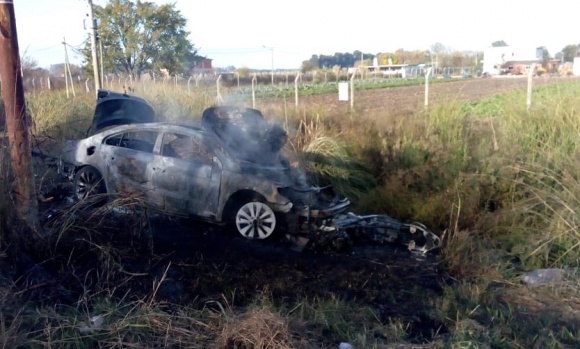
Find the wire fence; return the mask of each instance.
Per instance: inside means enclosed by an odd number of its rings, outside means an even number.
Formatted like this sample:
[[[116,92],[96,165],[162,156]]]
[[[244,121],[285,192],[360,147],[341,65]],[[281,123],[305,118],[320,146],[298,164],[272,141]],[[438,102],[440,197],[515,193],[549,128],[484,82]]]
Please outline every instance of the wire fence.
[[[216,79],[221,76],[220,80],[223,87],[230,87],[247,88],[252,86],[253,80],[257,86],[293,86],[297,77],[300,84],[317,83],[337,83],[341,81],[349,81],[353,73],[359,75],[360,80],[405,79],[411,79],[425,76],[427,66],[409,66],[402,69],[385,71],[348,71],[344,69],[339,71],[319,71],[304,73],[297,71],[260,72],[249,74],[242,74],[235,72],[209,73],[186,76],[169,76],[143,75],[139,78],[109,74],[105,74],[102,83],[103,88],[116,89],[123,88],[134,89],[139,85],[143,86],[161,84],[172,84],[190,89],[201,86],[215,85]],[[91,78],[83,75],[72,76],[72,81],[64,76],[24,76],[24,87],[27,92],[39,92],[49,90],[58,90],[69,89],[71,93],[89,93],[94,92],[94,83]],[[472,67],[439,67],[433,69],[433,75],[447,78],[460,76],[465,77],[477,75],[481,72]]]
[[[353,69],[349,71],[319,71],[302,74],[298,71],[261,72],[252,74],[224,73],[199,74],[188,76],[166,76],[144,75],[137,79],[130,76],[105,75],[102,84],[102,88],[119,91],[131,94],[138,90],[145,91],[167,86],[189,93],[200,92],[215,96],[215,104],[219,105],[231,100],[251,100],[252,106],[256,107],[256,99],[293,98],[295,106],[299,106],[301,96],[330,93],[338,93],[341,85],[347,84],[347,97],[340,100],[350,101],[351,107],[354,107],[355,91],[388,87],[425,84],[425,108],[429,103],[428,91],[430,79],[462,79],[480,76],[480,71],[472,67],[450,67],[406,66],[395,70],[377,71],[366,69]],[[71,78],[46,76],[24,77],[24,88],[29,93],[42,93],[46,91],[60,91],[65,90],[68,97],[73,98],[78,94],[95,94],[94,80],[78,75]]]

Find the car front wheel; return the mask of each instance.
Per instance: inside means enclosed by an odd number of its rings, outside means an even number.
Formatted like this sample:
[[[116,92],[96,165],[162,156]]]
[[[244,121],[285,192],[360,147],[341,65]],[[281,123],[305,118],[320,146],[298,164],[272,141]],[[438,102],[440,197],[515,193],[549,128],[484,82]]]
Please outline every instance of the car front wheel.
[[[77,171],[74,178],[74,187],[75,197],[79,200],[85,199],[91,196],[106,193],[106,188],[102,176],[98,170],[90,166],[86,166]]]
[[[265,203],[257,201],[253,201],[242,205],[237,211],[235,215],[235,222],[237,230],[241,235],[249,239],[265,239],[272,235],[276,226],[276,217],[272,209]]]

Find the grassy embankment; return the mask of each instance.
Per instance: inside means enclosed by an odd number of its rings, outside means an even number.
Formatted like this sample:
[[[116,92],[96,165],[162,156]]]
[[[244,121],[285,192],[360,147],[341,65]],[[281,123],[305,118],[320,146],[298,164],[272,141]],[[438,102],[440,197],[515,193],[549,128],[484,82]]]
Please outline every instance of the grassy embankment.
[[[579,164],[580,98],[577,92],[580,85],[576,82],[535,89],[533,107],[528,113],[525,109],[525,92],[511,92],[468,104],[451,100],[432,107],[429,112],[404,117],[387,111],[365,116],[355,110],[343,115],[328,115],[322,110],[280,108],[267,111],[288,127],[292,143],[309,167],[321,181],[331,181],[354,199],[359,212],[387,213],[404,220],[418,220],[440,232],[445,241],[440,261],[450,279],[439,298],[424,301],[430,308],[432,318],[444,324],[448,331],[443,335],[434,335],[431,345],[476,348],[489,347],[572,347],[580,345],[579,310],[580,281],[568,278],[557,284],[532,288],[521,285],[519,274],[539,267],[578,268],[580,253],[580,191]],[[106,290],[87,290],[93,297],[81,297],[74,306],[63,308],[42,307],[34,311],[19,305],[20,300],[11,285],[3,280],[0,295],[0,343],[7,347],[25,343],[48,347],[91,347],[99,343],[113,347],[115,343],[146,342],[161,345],[214,344],[218,347],[231,347],[234,338],[250,347],[269,340],[277,347],[319,347],[321,343],[349,341],[357,347],[387,347],[387,343],[404,343],[412,340],[406,332],[406,323],[396,319],[384,324],[374,317],[372,310],[344,300],[302,300],[295,304],[282,304],[267,297],[258,297],[252,306],[242,309],[230,306],[225,298],[220,303],[221,311],[183,307],[176,312],[166,312],[155,300],[155,284],[150,297],[137,301],[109,298]],[[89,124],[92,100],[85,95],[74,100],[55,93],[29,97],[29,108],[35,121],[37,142],[54,150],[64,139],[80,136]],[[155,109],[163,115],[196,115],[214,99],[203,93],[188,94],[168,88],[136,92],[154,103]],[[107,328],[96,333],[82,333],[77,330],[80,322],[90,314],[106,314]],[[99,248],[103,263],[110,263],[116,254]],[[4,215],[10,207],[2,207]]]

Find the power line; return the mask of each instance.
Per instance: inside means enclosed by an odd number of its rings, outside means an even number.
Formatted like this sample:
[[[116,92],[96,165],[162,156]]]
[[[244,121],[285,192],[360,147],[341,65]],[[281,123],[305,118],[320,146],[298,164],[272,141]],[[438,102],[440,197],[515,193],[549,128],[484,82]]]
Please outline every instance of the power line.
[[[55,48],[61,45],[61,43],[57,44],[51,46],[38,49],[30,51],[29,51],[30,53],[43,51]]]
[[[61,43],[55,44],[50,46],[37,49],[33,50],[26,50],[26,52],[31,53],[39,52],[48,50],[56,48],[63,44],[62,41]],[[84,41],[76,45],[72,45],[68,43],[65,45],[73,49],[79,49],[83,47],[86,43],[88,39],[85,39]]]

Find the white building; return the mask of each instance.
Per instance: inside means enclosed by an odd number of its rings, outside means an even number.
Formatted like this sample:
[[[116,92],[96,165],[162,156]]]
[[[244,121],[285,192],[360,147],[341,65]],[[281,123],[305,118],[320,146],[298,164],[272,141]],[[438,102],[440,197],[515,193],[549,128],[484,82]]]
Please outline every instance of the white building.
[[[483,73],[490,75],[498,75],[504,73],[522,73],[519,69],[520,66],[530,66],[541,62],[543,58],[543,47],[531,48],[520,48],[509,46],[502,46],[498,47],[489,47],[484,50],[483,65]]]
[[[580,76],[580,57],[575,57],[573,62],[573,66],[572,71],[573,75],[578,76]]]

